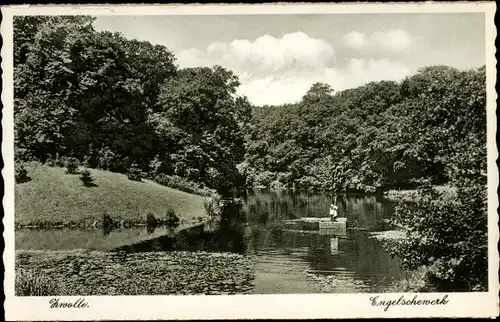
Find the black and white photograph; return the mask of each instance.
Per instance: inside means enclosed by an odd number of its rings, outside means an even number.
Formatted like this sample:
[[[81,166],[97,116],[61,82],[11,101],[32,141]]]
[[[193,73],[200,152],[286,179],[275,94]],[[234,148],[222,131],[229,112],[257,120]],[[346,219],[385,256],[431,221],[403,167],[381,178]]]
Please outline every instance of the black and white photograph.
[[[490,267],[498,236],[496,218],[498,173],[495,163],[497,151],[494,141],[496,128],[494,80],[493,21],[494,5],[478,6],[473,10],[340,13],[321,11],[251,13],[240,10],[235,14],[199,9],[197,14],[155,11],[121,14],[100,10],[61,9],[55,13],[9,9],[2,26],[2,38],[12,41],[10,51],[2,50],[2,68],[12,67],[10,92],[4,92],[4,175],[6,182],[6,245],[9,235],[13,270],[10,283],[16,300],[39,298],[47,309],[70,308],[88,309],[104,296],[202,296],[206,298],[246,295],[238,300],[242,305],[257,295],[330,295],[367,294],[363,305],[384,313],[418,297],[428,300],[429,310],[452,301],[453,294],[498,294],[498,262]],[[499,311],[495,299],[484,313]],[[11,35],[4,33],[9,22]]]

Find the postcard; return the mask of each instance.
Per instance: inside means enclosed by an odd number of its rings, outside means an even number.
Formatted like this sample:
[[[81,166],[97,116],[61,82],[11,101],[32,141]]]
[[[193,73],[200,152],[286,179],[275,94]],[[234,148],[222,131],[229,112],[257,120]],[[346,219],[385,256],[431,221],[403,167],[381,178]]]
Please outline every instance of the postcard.
[[[498,315],[498,179],[496,135],[495,2],[392,4],[126,5],[2,6],[3,134],[4,221],[5,309],[7,321],[46,320],[265,319],[437,317],[492,317]]]

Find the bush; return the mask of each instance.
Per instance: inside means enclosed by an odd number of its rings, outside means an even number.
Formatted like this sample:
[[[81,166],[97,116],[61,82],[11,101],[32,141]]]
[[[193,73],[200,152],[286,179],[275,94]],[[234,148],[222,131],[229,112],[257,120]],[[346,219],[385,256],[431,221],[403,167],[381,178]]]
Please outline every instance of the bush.
[[[15,276],[15,294],[18,296],[49,296],[62,295],[58,288],[58,286],[55,281],[46,276],[23,270],[17,270]]]
[[[113,220],[107,212],[104,212],[102,216],[102,229],[103,229],[105,233],[109,233],[116,225],[115,221]]]
[[[114,152],[109,147],[103,147],[94,153],[90,159],[93,166],[106,170],[123,173],[127,172],[128,164],[126,158],[121,155]]]
[[[73,157],[69,157],[64,159],[64,164],[67,169],[66,172],[68,174],[78,174],[79,160]]]
[[[158,220],[153,213],[149,212],[146,215],[146,223],[147,227],[157,227],[159,222]]]
[[[83,182],[84,186],[88,187],[92,187],[96,186],[93,178],[91,175],[89,170],[86,169],[82,171],[79,178]]]
[[[150,161],[149,166],[149,175],[153,177],[159,174],[161,169],[163,166],[163,162],[161,161],[160,160],[158,156],[156,156]]]
[[[127,176],[129,180],[131,180],[140,182],[142,180],[143,176],[142,170],[141,170],[137,164],[138,163],[133,163],[130,167],[127,172]]]
[[[403,267],[412,270],[425,266],[432,267],[431,277],[436,285],[443,291],[478,291],[487,289],[487,266],[488,262],[487,249],[487,216],[486,187],[482,185],[472,185],[459,186],[455,194],[442,193],[429,186],[425,186],[419,190],[414,203],[400,203],[395,209],[395,221],[408,228],[407,238],[397,242],[392,252],[403,260]]]
[[[167,227],[172,228],[176,228],[180,225],[180,221],[179,217],[175,214],[175,212],[171,207],[169,210],[168,208],[165,218],[165,223]]]
[[[24,166],[24,164],[20,163],[16,163],[15,166],[15,182],[18,183],[22,183],[30,181],[31,179],[28,175],[28,173]]]

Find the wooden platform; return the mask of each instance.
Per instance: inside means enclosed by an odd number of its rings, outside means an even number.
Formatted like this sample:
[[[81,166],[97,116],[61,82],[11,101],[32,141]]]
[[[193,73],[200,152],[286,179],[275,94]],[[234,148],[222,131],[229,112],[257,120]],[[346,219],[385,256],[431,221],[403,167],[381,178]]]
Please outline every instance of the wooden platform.
[[[347,226],[347,218],[337,218],[337,220],[332,223],[331,218],[327,217],[304,217],[299,219],[289,220],[285,221],[285,227],[289,229],[298,230],[305,230],[318,231],[319,234],[324,235],[346,235]]]

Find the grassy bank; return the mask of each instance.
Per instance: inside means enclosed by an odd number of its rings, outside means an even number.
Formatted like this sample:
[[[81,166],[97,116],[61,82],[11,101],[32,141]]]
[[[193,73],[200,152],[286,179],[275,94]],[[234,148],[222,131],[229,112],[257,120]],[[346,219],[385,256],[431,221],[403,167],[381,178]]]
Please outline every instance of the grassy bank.
[[[176,294],[180,295],[197,294],[238,294],[252,292],[254,277],[254,267],[249,257],[230,253],[182,252],[164,252],[121,254],[109,252],[92,252],[80,250],[68,251],[22,251],[16,251],[16,296],[40,296],[77,295],[81,296],[98,295],[159,295]]]
[[[145,223],[147,213],[153,214],[157,219],[163,219],[171,208],[182,221],[194,221],[201,217],[206,216],[203,204],[203,197],[172,189],[147,180],[140,182],[129,180],[126,175],[95,169],[89,169],[96,185],[92,187],[85,187],[77,175],[65,174],[65,168],[52,167],[41,165],[30,165],[26,167],[30,181],[16,185],[15,192],[15,222],[17,228],[29,226],[90,226],[102,220],[104,212],[118,222],[122,220],[131,223]]]

